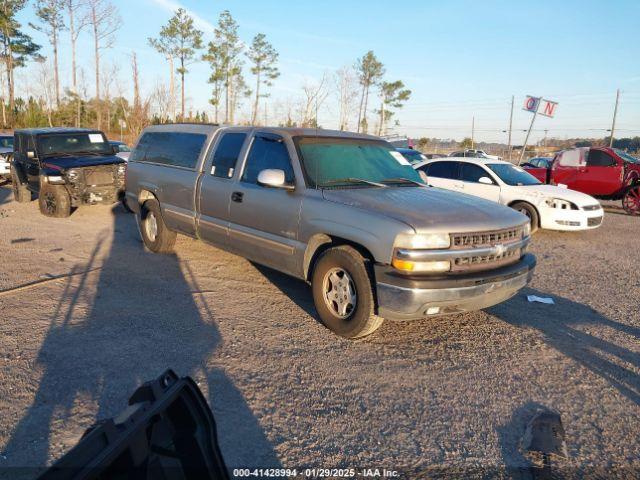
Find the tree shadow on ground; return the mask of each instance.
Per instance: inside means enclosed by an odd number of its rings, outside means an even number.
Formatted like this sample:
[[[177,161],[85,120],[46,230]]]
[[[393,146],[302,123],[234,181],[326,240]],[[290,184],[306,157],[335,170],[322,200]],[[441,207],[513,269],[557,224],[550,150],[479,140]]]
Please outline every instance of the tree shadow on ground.
[[[640,339],[640,328],[609,319],[590,307],[553,294],[554,305],[527,302],[527,295],[549,296],[545,293],[529,288],[505,303],[491,308],[488,312],[513,325],[532,328],[541,332],[547,344],[604,379],[630,400],[640,406],[640,377],[636,372],[640,367],[640,355],[607,339],[592,334],[587,328],[594,327],[602,332],[602,326],[612,330],[617,334],[624,334],[636,340]]]
[[[280,467],[280,462],[243,396],[223,370],[208,367],[209,359],[222,341],[214,317],[205,299],[191,293],[199,290],[194,275],[173,255],[155,255],[145,251],[137,237],[134,217],[114,206],[113,243],[106,245],[110,232],[106,231],[87,262],[74,267],[75,276],[68,280],[55,310],[50,317],[50,326],[34,363],[43,371],[33,402],[17,425],[4,449],[0,467],[42,467],[63,453],[61,446],[52,444],[54,429],[58,435],[66,424],[79,425],[67,435],[75,442],[84,429],[97,419],[116,415],[126,407],[128,398],[142,382],[153,379],[169,367],[179,375],[190,375],[204,382],[216,420],[222,451],[229,467]],[[109,249],[106,257],[101,256],[102,249]],[[92,275],[100,275],[96,285]],[[30,295],[41,295],[34,289]]]

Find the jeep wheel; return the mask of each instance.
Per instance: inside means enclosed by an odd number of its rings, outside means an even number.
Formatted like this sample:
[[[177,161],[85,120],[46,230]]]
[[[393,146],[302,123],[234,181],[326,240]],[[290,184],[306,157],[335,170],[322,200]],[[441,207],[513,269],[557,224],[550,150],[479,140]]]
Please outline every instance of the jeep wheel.
[[[537,212],[535,208],[531,204],[524,202],[518,202],[510,206],[511,208],[523,214],[529,218],[531,226],[531,234],[535,233],[539,227],[539,217]]]
[[[632,186],[628,187],[623,197],[622,202],[623,207],[626,212],[631,215],[640,215],[640,183]]]
[[[162,218],[161,210],[159,204],[156,200],[148,200],[142,206],[140,210],[139,225],[141,236],[146,247],[153,252],[158,253],[170,253],[173,249],[177,235],[176,233],[168,229]]]
[[[16,171],[15,172],[15,167],[11,166],[11,176],[12,188],[15,201],[19,203],[26,203],[31,201],[31,193],[28,189],[26,185],[23,185],[20,181]]]
[[[341,246],[327,249],[317,260],[312,277],[312,290],[315,307],[323,324],[339,336],[352,339],[364,337],[374,332],[381,326],[383,319],[375,315],[375,305],[372,281],[368,269],[368,260],[364,259],[357,250],[348,246]]]
[[[46,216],[56,218],[65,218],[70,216],[71,212],[71,204],[70,197],[64,186],[58,186],[46,184],[41,184],[41,186],[38,199],[40,212]]]

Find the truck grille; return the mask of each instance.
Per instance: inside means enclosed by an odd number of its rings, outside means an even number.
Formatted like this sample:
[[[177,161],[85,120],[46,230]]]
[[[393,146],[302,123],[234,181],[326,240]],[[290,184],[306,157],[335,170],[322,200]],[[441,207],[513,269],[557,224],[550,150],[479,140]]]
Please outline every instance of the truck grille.
[[[492,246],[501,243],[506,243],[519,240],[522,238],[522,233],[523,227],[518,227],[514,228],[485,232],[453,234],[451,236],[451,249],[462,249],[472,247],[481,247]]]
[[[90,186],[113,185],[115,182],[115,168],[111,165],[106,166],[86,167],[81,169],[84,176],[85,185]]]
[[[451,234],[451,250],[457,250],[490,247],[501,245],[507,247],[511,244],[521,240],[523,233],[523,226],[514,228],[485,232],[479,232],[456,234]],[[467,255],[457,257],[451,261],[451,272],[466,272],[478,270],[485,270],[502,267],[518,261],[523,252],[521,248],[505,249],[503,252],[489,255]]]

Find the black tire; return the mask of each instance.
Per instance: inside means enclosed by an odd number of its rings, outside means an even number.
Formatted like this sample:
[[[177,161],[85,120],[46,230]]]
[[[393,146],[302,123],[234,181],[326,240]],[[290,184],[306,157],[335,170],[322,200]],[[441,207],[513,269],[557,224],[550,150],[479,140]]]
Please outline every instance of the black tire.
[[[14,166],[11,166],[11,176],[12,188],[15,201],[19,203],[25,203],[30,202],[32,198],[31,193],[28,189],[27,186],[22,184],[18,176]]]
[[[177,236],[176,232],[169,230],[163,220],[159,203],[155,200],[148,200],[140,207],[139,226],[140,232],[144,245],[150,250],[155,253],[169,253],[173,251]],[[153,226],[152,221],[155,221],[155,229]]]
[[[68,218],[71,214],[71,200],[69,194],[64,186],[46,184],[42,183],[40,189],[38,199],[40,212],[45,216],[55,218]]]
[[[314,267],[312,277],[312,290],[315,307],[323,324],[337,335],[351,339],[362,338],[376,331],[383,324],[383,319],[375,314],[375,303],[372,279],[369,262],[356,250],[349,246],[339,246],[328,249],[320,255]],[[348,291],[355,292],[355,305],[348,303],[351,307],[342,308],[331,298],[339,293],[343,293],[337,285],[333,285],[330,278],[334,272],[342,282],[351,286],[344,290],[346,303],[347,299]],[[340,272],[348,274],[341,276]]]
[[[636,216],[640,216],[640,183],[627,187],[622,199],[622,204],[623,208],[627,214]]]
[[[527,216],[530,220],[531,228],[531,234],[535,233],[539,227],[539,216],[534,206],[526,202],[517,202],[513,204],[512,203],[511,208],[520,212]]]

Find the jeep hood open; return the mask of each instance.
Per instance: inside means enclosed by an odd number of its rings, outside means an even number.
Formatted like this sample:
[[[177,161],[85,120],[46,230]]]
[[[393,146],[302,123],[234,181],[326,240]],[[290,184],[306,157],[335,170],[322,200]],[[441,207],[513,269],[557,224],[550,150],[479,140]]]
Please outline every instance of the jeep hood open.
[[[386,187],[377,188],[326,189],[322,191],[325,200],[343,204],[370,211],[396,219],[410,225],[416,232],[443,233],[459,233],[485,231],[509,228],[526,223],[528,219],[522,214],[502,205],[472,196],[432,187]]]
[[[125,163],[125,161],[117,156],[113,155],[100,156],[96,155],[84,155],[75,157],[77,156],[70,157],[62,156],[58,157],[54,156],[46,157],[42,159],[42,163],[54,165],[63,169],[86,167],[93,166]]]

